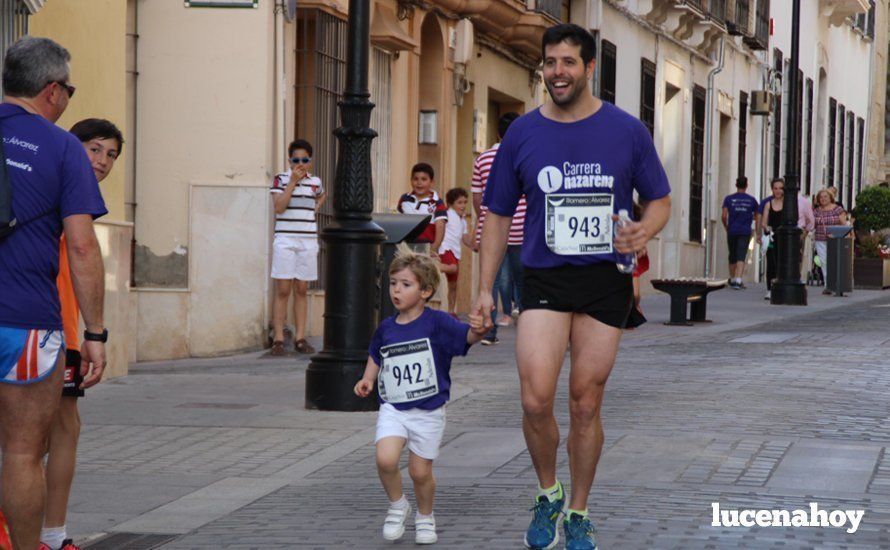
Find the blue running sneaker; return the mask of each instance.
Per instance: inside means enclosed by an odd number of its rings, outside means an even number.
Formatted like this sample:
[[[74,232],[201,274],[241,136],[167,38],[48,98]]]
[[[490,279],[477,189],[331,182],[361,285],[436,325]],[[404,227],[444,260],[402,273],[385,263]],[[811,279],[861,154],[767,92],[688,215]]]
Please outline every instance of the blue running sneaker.
[[[565,497],[550,503],[546,496],[540,496],[533,509],[533,517],[526,533],[524,541],[526,548],[537,550],[548,550],[555,547],[559,539],[557,525],[557,521],[565,502]]]
[[[594,536],[595,532],[595,528],[588,518],[582,516],[575,513],[571,513],[570,517],[566,518],[563,524],[565,535],[565,550],[596,550],[597,546]]]

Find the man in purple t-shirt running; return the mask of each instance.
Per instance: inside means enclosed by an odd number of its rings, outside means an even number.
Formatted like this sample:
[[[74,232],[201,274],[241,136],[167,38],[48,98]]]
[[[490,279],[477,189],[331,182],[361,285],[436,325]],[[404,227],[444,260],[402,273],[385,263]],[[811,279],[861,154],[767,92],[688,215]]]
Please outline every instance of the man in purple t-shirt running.
[[[604,389],[633,303],[632,276],[616,269],[617,254],[637,253],[665,226],[670,214],[670,186],[647,129],[638,119],[591,95],[587,84],[594,72],[595,41],[591,34],[577,25],[565,24],[549,28],[542,37],[543,75],[551,101],[517,119],[508,130],[494,162],[483,201],[489,210],[481,240],[481,273],[478,296],[472,312],[490,322],[492,284],[505,250],[511,219],[521,194],[528,198],[522,254],[524,277],[517,337],[517,360],[521,386],[524,434],[539,482],[532,520],[524,538],[527,548],[552,548],[558,540],[557,522],[567,498],[555,474],[559,432],[553,410],[557,381],[569,343],[571,350],[569,455],[572,493],[563,524],[567,548],[595,549],[594,530],[587,516],[587,501],[604,440],[600,410]],[[613,223],[622,209],[631,213],[635,191],[644,207],[642,218],[613,235]]]
[[[49,429],[61,396],[65,350],[58,291],[56,284],[59,259],[59,239],[64,227],[75,293],[85,325],[81,370],[86,388],[98,382],[104,369],[107,332],[103,327],[104,270],[100,251],[93,227],[93,219],[107,213],[95,176],[81,142],[71,134],[54,125],[75,92],[69,72],[70,53],[50,39],[25,37],[10,47],[4,60],[2,78],[5,96],[0,108],[0,129],[12,195],[12,210],[18,222],[13,232],[0,240],[0,279],[4,288],[0,296],[0,450],[2,454],[2,511],[5,515],[14,548],[31,549],[38,547],[45,506],[45,485],[42,461]]]

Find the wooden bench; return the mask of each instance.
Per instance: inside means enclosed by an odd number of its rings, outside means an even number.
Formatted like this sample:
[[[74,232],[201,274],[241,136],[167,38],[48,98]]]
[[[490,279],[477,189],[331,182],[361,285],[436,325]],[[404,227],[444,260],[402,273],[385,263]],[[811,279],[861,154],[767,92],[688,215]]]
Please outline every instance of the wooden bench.
[[[664,324],[669,325],[691,326],[695,322],[711,322],[706,319],[707,294],[725,287],[727,283],[726,279],[719,280],[699,278],[680,278],[678,279],[659,279],[651,281],[652,286],[658,290],[668,293],[671,297],[670,320]],[[690,314],[687,318],[687,304],[691,304]]]

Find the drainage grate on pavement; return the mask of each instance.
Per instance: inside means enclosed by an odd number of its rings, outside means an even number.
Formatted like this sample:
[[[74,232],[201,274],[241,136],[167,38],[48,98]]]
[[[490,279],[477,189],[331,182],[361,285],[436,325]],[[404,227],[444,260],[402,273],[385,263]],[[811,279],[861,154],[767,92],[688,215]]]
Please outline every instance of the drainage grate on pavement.
[[[152,550],[158,548],[162,545],[172,541],[177,538],[177,535],[152,534],[132,533],[115,533],[86,545],[83,549],[96,550]]]

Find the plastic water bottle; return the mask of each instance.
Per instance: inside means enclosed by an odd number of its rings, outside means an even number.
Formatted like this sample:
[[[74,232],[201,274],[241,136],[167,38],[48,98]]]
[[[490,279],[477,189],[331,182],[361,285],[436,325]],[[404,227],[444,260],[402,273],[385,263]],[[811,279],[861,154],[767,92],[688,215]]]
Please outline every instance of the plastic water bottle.
[[[616,250],[616,266],[619,272],[627,274],[631,274],[636,268],[636,253],[621,253]],[[619,229],[629,226],[632,221],[629,216],[627,210],[621,209],[618,213],[619,219],[614,222],[613,231],[613,236],[617,237]]]

